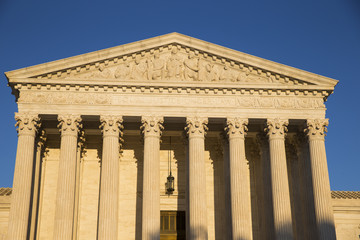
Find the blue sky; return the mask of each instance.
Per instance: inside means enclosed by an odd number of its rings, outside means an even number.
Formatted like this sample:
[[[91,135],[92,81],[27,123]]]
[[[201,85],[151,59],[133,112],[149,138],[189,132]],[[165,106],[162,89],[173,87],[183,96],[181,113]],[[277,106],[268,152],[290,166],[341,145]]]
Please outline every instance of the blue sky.
[[[111,47],[172,32],[177,32],[287,65],[336,79],[340,81],[327,103],[327,116],[330,120],[326,142],[329,172],[332,190],[353,190],[360,191],[360,129],[359,125],[360,117],[359,93],[360,83],[359,71],[360,67],[360,4],[359,0],[247,1],[82,1],[24,1],[0,0],[0,72],[4,72],[76,55]],[[4,75],[0,75],[0,97],[1,109],[0,128],[1,132],[0,143],[0,186],[11,187],[15,161],[17,140],[14,117],[17,107]]]

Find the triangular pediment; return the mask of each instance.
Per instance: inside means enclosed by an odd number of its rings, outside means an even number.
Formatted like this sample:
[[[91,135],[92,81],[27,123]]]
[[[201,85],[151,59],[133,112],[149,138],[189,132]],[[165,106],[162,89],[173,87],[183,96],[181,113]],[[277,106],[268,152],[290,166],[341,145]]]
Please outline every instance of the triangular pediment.
[[[143,82],[147,81],[158,82],[188,82],[211,83],[251,84],[272,85],[311,85],[322,86],[326,89],[333,89],[337,82],[336,80],[314,74],[270,61],[193,38],[176,33],[166,35],[81,55],[5,73],[9,80],[19,78],[33,79],[38,81],[49,80],[59,81],[64,80],[109,80],[123,82]]]

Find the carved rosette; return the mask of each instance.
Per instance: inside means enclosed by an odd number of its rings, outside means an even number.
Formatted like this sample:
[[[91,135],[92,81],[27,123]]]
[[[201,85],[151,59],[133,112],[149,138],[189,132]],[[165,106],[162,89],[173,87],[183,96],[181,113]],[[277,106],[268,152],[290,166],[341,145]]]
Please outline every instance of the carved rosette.
[[[62,136],[73,136],[77,137],[80,130],[82,128],[81,119],[80,115],[66,114],[68,115],[60,115],[58,116],[58,120],[59,122],[58,127],[60,131]]]
[[[150,137],[148,136],[155,137],[160,137],[164,128],[163,125],[163,121],[164,123],[163,117],[153,116],[142,116],[141,123],[142,123],[141,128],[142,133],[144,136],[145,137]]]
[[[15,119],[17,122],[15,125],[15,127],[17,127],[18,136],[22,135],[26,135],[35,136],[40,126],[41,126],[40,119],[37,114],[25,113],[15,113]]]
[[[247,127],[248,123],[248,119],[234,118],[228,118],[227,121],[227,126],[225,127],[225,131],[226,131],[229,138],[229,139],[234,138],[244,138],[248,129]]]
[[[186,120],[186,124],[185,131],[186,131],[188,136],[195,137],[204,137],[206,134],[207,129],[208,131],[207,123],[208,125],[208,120],[207,118],[199,117],[188,117]]]
[[[286,131],[287,133],[288,120],[275,118],[276,119],[268,119],[267,122],[267,126],[265,129],[270,140],[271,139],[284,139],[285,137]]]
[[[314,140],[324,140],[325,135],[326,135],[328,123],[329,123],[328,119],[308,119],[307,122],[307,126],[305,130],[306,135],[307,134],[309,141]]]
[[[101,126],[100,124],[100,128],[101,128],[103,134],[103,138],[108,137],[106,136],[121,137],[123,136],[122,128],[123,130],[123,124],[122,126],[123,120],[121,116],[108,115],[104,115],[100,117]]]

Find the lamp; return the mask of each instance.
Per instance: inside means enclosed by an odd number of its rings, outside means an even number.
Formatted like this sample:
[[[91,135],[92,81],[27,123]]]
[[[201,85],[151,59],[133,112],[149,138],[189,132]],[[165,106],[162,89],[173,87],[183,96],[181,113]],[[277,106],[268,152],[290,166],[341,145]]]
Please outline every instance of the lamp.
[[[169,195],[173,194],[174,190],[174,177],[172,176],[171,167],[171,135],[170,138],[170,147],[168,153],[168,172],[169,174],[167,178],[166,187],[166,191]]]

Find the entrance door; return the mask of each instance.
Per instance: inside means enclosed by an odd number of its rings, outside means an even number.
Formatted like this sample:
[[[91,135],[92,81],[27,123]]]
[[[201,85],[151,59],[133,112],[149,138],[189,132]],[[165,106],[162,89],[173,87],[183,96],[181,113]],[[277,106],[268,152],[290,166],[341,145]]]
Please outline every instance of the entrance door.
[[[185,218],[185,211],[161,211],[161,219],[160,236],[160,240],[184,240],[186,239]]]

